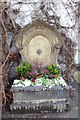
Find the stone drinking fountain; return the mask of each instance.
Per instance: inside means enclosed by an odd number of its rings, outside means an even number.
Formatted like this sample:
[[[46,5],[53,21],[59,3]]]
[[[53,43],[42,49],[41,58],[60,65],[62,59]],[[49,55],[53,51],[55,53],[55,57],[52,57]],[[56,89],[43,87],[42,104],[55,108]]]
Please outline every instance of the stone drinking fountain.
[[[43,60],[44,64],[44,68],[45,67],[50,64],[54,63],[57,67],[58,66],[57,59],[58,52],[60,48],[63,44],[63,41],[60,35],[55,29],[51,27],[46,23],[42,21],[36,20],[38,21],[33,21],[32,23],[20,30],[16,37],[15,42],[16,47],[19,51],[21,55],[22,59],[22,61],[26,61],[24,62],[29,63],[32,65],[36,59],[40,64]],[[51,88],[45,88],[44,90],[43,86],[38,86],[16,87],[12,86],[11,91],[12,89],[13,95],[13,102],[10,107],[11,110],[15,113],[32,113],[39,112],[43,111],[62,112],[70,110],[71,106],[69,94],[69,86],[55,85],[57,86],[55,86]]]

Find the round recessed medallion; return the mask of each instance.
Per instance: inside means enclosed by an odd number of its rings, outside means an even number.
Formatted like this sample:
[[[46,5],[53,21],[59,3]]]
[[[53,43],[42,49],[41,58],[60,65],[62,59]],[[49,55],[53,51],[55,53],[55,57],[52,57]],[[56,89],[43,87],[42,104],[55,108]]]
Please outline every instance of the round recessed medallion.
[[[50,58],[51,51],[51,47],[49,42],[46,37],[38,35],[39,36],[36,36],[33,38],[32,39],[29,43],[28,46],[28,55],[32,62],[33,61],[34,62],[36,60],[38,60],[38,62],[45,61],[45,58],[48,59]]]

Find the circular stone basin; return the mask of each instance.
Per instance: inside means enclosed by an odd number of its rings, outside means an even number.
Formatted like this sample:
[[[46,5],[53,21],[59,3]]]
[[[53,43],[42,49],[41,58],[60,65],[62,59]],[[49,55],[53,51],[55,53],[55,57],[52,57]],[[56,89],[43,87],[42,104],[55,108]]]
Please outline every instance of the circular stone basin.
[[[51,51],[51,47],[49,41],[43,36],[39,36],[41,35],[37,36],[36,36],[33,38],[32,39],[29,43],[28,48],[28,53],[30,59],[32,59],[30,60],[34,62],[34,60],[38,60],[38,61],[40,64],[43,60],[44,62],[46,57],[47,61],[50,57]],[[34,47],[33,48],[33,46],[34,46]],[[26,51],[26,50],[25,49],[25,51]]]

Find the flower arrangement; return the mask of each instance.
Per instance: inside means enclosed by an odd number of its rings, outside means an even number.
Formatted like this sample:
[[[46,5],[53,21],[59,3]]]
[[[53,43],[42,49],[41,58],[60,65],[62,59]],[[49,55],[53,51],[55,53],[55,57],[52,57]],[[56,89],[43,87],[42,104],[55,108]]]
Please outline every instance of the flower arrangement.
[[[56,66],[53,64],[50,65],[45,68],[44,68],[36,63],[35,66],[32,66],[28,63],[27,65],[24,61],[21,66],[17,66],[17,72],[19,76],[19,79],[24,81],[26,79],[30,81],[31,83],[31,85],[35,85],[36,80],[39,79],[37,80],[42,80],[42,84],[45,85],[47,84],[47,81],[48,79],[53,80],[56,78],[59,78],[60,68]]]

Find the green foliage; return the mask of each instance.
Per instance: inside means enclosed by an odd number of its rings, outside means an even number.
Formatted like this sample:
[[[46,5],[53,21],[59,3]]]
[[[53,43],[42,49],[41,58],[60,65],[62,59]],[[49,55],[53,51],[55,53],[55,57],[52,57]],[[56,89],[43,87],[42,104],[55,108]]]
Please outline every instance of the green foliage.
[[[29,64],[26,65],[24,61],[20,67],[18,65],[17,70],[17,74],[18,72],[19,76],[26,78],[27,78],[27,72],[31,71],[31,65]]]
[[[42,80],[42,84],[45,85],[46,85],[46,81],[47,82],[45,78]]]
[[[60,72],[60,68],[56,66],[54,65],[56,64],[51,64],[45,68],[43,74],[41,70],[42,70],[40,66],[40,69],[38,64],[36,64],[36,68],[35,65],[33,70],[32,66],[28,63],[27,66],[24,61],[21,66],[17,66],[17,72],[19,76],[24,78],[25,80],[25,78],[29,79],[34,78],[33,73],[34,70],[35,69],[35,71],[38,71],[36,72],[37,76],[35,77],[38,77],[41,73],[42,75],[46,80],[46,78],[51,78],[49,79],[53,78],[57,78]],[[44,79],[44,83],[43,81],[44,85],[46,81]],[[40,73],[40,74],[39,75],[39,73]],[[52,76],[52,74],[53,74],[53,75]]]
[[[26,66],[25,62],[23,62],[22,65],[25,66]]]
[[[52,70],[52,65],[50,65],[46,68],[49,70]]]
[[[60,71],[60,68],[56,66],[54,65],[56,64],[51,64],[53,65],[50,65],[46,68],[49,70],[50,74],[57,75],[59,75]]]
[[[31,68],[31,66],[28,62],[27,67],[27,68]]]

